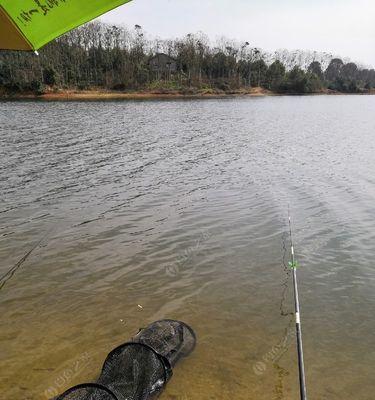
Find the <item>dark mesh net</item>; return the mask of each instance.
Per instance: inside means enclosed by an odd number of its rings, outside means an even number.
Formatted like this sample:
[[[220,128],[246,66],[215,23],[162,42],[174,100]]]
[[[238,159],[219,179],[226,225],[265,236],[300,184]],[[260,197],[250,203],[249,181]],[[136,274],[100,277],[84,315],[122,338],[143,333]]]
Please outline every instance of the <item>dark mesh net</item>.
[[[189,326],[183,322],[171,320],[163,320],[152,323],[147,329],[142,330],[133,338],[133,342],[141,343],[147,345],[155,350],[159,354],[168,360],[168,361],[173,368],[180,358],[188,356],[194,349],[196,341],[195,334]]]
[[[57,397],[57,399],[72,400],[93,400],[97,399],[104,400],[117,400],[117,396],[111,391],[107,388],[95,383],[91,384],[79,385],[66,391],[63,395]]]
[[[110,352],[104,363],[100,377],[95,383],[80,385],[70,389],[56,399],[60,400],[145,400],[154,398],[158,396],[172,375],[172,368],[178,360],[190,354],[195,347],[196,339],[193,330],[183,322],[171,320],[161,320],[153,323],[148,327],[140,331],[131,341],[120,346]]]

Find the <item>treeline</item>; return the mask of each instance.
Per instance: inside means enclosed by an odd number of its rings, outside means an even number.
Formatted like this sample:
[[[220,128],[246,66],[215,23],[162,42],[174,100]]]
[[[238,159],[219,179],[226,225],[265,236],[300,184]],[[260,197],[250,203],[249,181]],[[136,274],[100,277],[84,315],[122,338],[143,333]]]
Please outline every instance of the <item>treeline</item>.
[[[271,54],[251,46],[249,42],[239,43],[222,38],[213,46],[204,34],[190,34],[181,39],[167,40],[154,39],[149,40],[140,26],[136,25],[134,30],[93,22],[65,35],[42,49],[39,56],[32,53],[16,52],[0,52],[0,92],[7,93],[34,92],[41,93],[47,90],[72,89],[81,90],[95,88],[124,91],[149,89],[168,90],[176,90],[190,92],[197,90],[231,92],[242,88],[259,87],[276,92],[285,93],[311,93],[329,90],[349,93],[364,92],[375,87],[375,69],[361,68],[352,62],[348,62],[325,53],[298,51],[279,51]],[[152,56],[159,53],[164,53],[171,57],[177,66],[177,71],[156,70],[150,66],[149,61]]]

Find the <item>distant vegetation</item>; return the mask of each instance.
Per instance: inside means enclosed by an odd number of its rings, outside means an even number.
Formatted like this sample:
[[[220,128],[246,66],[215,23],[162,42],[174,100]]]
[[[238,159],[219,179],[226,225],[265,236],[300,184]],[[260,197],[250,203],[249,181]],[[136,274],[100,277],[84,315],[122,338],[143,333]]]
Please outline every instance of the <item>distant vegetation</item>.
[[[167,40],[154,39],[148,40],[141,27],[137,25],[134,30],[93,22],[64,36],[42,49],[39,57],[32,53],[10,52],[0,52],[0,93],[23,93],[27,92],[40,93],[62,89],[104,89],[122,91],[143,90],[176,91],[189,94],[197,91],[210,93],[221,92],[231,92],[252,87],[260,87],[274,92],[285,93],[313,93],[330,90],[347,93],[365,92],[375,87],[375,69],[362,68],[351,62],[346,62],[327,53],[278,51],[272,54],[253,47],[248,42],[238,43],[223,38],[213,46],[204,34],[190,34],[181,39]],[[156,53],[165,53],[173,59],[177,67],[177,71],[155,70],[149,63],[150,58]]]

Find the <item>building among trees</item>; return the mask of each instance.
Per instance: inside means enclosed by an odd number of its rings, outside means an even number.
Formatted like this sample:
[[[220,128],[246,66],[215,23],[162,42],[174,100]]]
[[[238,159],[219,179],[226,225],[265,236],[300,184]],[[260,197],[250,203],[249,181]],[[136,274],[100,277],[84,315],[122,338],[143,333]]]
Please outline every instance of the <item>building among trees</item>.
[[[157,53],[157,54],[150,58],[149,63],[150,69],[154,72],[161,74],[164,74],[177,72],[177,61],[173,58],[163,53]]]

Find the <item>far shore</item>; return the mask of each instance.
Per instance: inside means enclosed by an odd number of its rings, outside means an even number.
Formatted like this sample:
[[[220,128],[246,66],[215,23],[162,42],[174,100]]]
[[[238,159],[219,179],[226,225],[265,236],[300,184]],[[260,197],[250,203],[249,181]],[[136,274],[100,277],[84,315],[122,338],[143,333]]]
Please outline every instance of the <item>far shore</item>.
[[[74,101],[97,100],[147,100],[170,99],[215,99],[237,97],[253,97],[276,96],[317,95],[341,95],[354,94],[371,95],[375,94],[375,89],[359,93],[345,93],[328,90],[322,90],[321,92],[308,94],[304,93],[277,93],[261,88],[252,88],[250,89],[242,89],[230,91],[221,91],[217,90],[213,91],[208,90],[186,91],[161,90],[145,91],[133,91],[125,92],[96,89],[86,90],[63,90],[49,91],[41,94],[29,93],[24,93],[8,94],[0,93],[0,100],[25,100],[29,99],[34,100],[57,101]]]

